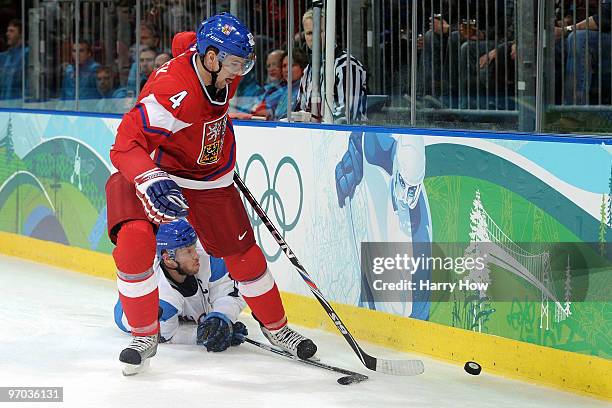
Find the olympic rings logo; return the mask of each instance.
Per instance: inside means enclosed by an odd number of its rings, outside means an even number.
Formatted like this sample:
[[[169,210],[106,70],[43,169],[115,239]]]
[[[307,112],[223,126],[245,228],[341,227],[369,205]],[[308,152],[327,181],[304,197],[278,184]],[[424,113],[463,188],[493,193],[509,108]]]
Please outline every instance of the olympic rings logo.
[[[266,163],[262,155],[258,154],[253,154],[247,162],[244,170],[243,181],[248,185],[247,179],[249,170],[254,163],[260,163],[265,175],[266,189],[258,200],[261,206],[272,220],[272,215],[269,211],[270,206],[272,206],[275,220],[275,226],[279,229],[284,239],[286,233],[294,229],[299,221],[303,205],[304,195],[302,178],[297,164],[294,159],[286,156],[281,159],[276,167],[272,180]],[[277,183],[280,172],[283,167],[290,167],[295,175],[297,183],[299,187],[299,196],[298,209],[292,220],[288,222],[285,206],[277,189]],[[244,204],[253,227],[256,232],[257,239],[261,244],[261,229],[263,222],[257,215],[243,197]],[[262,250],[269,262],[272,262],[278,259],[282,252],[279,247],[274,254],[268,254],[262,245]],[[267,228],[262,229],[267,232]]]

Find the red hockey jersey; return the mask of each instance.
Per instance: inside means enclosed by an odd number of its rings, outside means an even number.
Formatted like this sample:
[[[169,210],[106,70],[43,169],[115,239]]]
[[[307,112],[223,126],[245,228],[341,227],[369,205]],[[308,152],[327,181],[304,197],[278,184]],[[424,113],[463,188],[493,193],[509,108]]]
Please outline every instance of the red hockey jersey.
[[[204,188],[222,187],[231,184],[236,157],[236,150],[233,127],[228,114],[229,99],[234,95],[239,82],[237,77],[226,89],[224,97],[217,100],[208,93],[196,67],[197,52],[193,47],[162,66],[152,74],[142,91],[134,108],[124,116],[117,132],[115,143],[111,149],[110,155],[113,165],[131,182],[140,174],[155,167],[166,170],[181,187]]]

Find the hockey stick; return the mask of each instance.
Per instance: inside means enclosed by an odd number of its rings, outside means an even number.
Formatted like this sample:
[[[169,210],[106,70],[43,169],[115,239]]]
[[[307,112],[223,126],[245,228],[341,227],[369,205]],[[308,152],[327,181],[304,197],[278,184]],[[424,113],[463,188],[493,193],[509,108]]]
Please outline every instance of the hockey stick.
[[[255,198],[247,187],[237,173],[234,173],[234,181],[239,189],[269,230],[283,251],[317,299],[351,347],[360,360],[368,369],[387,374],[407,376],[416,375],[420,374],[424,372],[424,366],[422,360],[392,360],[377,358],[368,354],[362,349],[343,323],[331,305],[325,298],[319,289],[310,277],[295,255]]]
[[[258,347],[271,352],[291,359],[302,363],[308,365],[320,368],[338,373],[345,374],[345,376],[338,378],[337,382],[342,385],[348,385],[361,382],[367,380],[368,376],[338,367],[325,364],[318,361],[307,359],[309,360],[304,360],[297,357],[286,351],[278,349],[269,345],[253,340],[247,337],[245,341]]]

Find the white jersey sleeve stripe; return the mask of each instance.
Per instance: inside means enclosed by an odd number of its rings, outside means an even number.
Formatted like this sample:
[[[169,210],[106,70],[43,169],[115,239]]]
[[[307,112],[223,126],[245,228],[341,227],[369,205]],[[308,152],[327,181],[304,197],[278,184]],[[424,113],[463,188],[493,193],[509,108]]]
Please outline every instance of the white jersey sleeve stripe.
[[[193,124],[184,122],[177,118],[162,105],[156,98],[153,93],[139,101],[145,108],[149,126],[164,129],[172,133],[175,133],[183,129],[192,125]]]

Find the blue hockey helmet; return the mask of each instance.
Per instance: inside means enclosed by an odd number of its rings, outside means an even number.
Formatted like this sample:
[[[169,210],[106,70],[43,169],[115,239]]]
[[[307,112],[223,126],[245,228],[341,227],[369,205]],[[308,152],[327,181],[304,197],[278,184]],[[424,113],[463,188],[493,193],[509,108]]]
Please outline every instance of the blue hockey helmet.
[[[156,238],[157,244],[157,255],[161,258],[162,251],[166,250],[170,258],[174,259],[176,250],[182,248],[191,246],[195,244],[197,239],[197,235],[191,225],[185,219],[178,219],[178,220],[168,223],[161,224],[158,230]]]
[[[212,46],[219,50],[218,59],[222,64],[226,60],[228,56],[232,55],[242,60],[238,62],[234,61],[232,65],[223,64],[234,73],[238,75],[245,75],[253,68],[255,61],[254,47],[255,43],[254,38],[248,28],[233,15],[226,12],[211,17],[201,23],[197,31],[196,38],[196,42],[197,52],[201,55],[205,54],[208,48]]]

